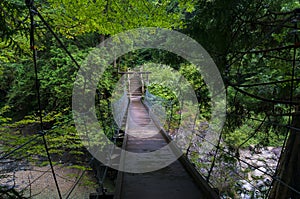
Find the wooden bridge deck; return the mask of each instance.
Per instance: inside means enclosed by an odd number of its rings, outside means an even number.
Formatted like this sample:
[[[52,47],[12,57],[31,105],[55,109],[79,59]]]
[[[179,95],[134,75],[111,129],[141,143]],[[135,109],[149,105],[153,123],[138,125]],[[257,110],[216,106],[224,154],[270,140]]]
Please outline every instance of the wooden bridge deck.
[[[187,165],[182,163],[180,159],[167,166],[159,170],[145,173],[126,173],[120,172],[118,177],[117,192],[115,195],[114,199],[183,199],[217,198],[217,194],[206,184],[203,179],[198,180],[192,177],[198,176],[194,174],[191,175],[191,169],[187,169]],[[160,149],[168,143],[166,139],[162,134],[149,116],[147,109],[141,101],[139,96],[131,96],[130,103],[128,108],[127,127],[123,146],[125,150],[137,153],[144,153],[154,151]],[[149,165],[153,164],[153,160],[149,158],[148,162],[134,158],[123,157],[123,164],[126,166],[133,166],[138,164]],[[173,157],[165,157],[169,159]]]

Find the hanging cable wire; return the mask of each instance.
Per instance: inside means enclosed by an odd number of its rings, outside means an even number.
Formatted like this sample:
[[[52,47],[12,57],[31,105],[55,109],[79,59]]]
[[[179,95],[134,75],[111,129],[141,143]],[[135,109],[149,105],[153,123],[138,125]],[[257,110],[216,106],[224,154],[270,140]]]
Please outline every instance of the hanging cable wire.
[[[231,84],[232,87],[237,91],[254,98],[274,103],[281,103],[290,105],[290,116],[291,114],[291,107],[295,104],[299,104],[293,101],[293,95],[294,83],[300,79],[294,79],[295,71],[295,49],[300,46],[294,45],[294,53],[292,79],[290,80],[284,80],[280,81],[249,85],[239,85]],[[36,61],[36,50],[34,42],[34,31],[35,27],[33,18],[36,14],[46,26],[69,56],[78,68],[80,68],[79,64],[75,60],[62,42],[48,24],[43,17],[33,5],[33,0],[26,0],[26,5],[28,6],[30,13],[31,26],[30,37],[30,42],[31,48],[33,52],[33,56],[35,72],[35,78],[37,94],[39,113],[38,111],[41,127],[41,133],[37,136],[23,144],[9,153],[1,157],[0,156],[0,160],[5,158],[9,156],[21,148],[29,144],[34,140],[41,136],[43,137],[43,140],[51,168],[51,169],[55,182],[60,198],[62,198],[56,178],[49,151],[45,136],[45,133],[43,127],[43,123],[41,103],[40,98],[39,83],[37,66]],[[284,83],[287,82],[291,82],[291,95],[289,101],[271,100],[259,97],[238,88],[239,87],[248,87],[266,85],[280,83]],[[225,150],[220,147],[221,138],[221,134],[217,145],[213,144],[216,149],[212,165],[209,172],[208,180],[210,176],[214,166],[214,162],[219,152]],[[71,194],[83,176],[84,172],[83,171],[81,175],[78,179],[70,191],[67,197],[68,198]],[[292,127],[289,120],[289,125],[280,125],[291,129],[297,129],[300,133],[300,129]],[[269,174],[260,170],[260,171],[270,176],[275,180],[278,180],[280,183],[280,179],[276,179],[277,177]],[[268,123],[265,118],[261,123],[257,129],[259,129],[263,124]],[[243,52],[242,58],[246,53],[255,53],[259,51],[251,51],[247,52]],[[276,26],[269,34],[273,33],[280,26]],[[243,160],[241,160],[237,157],[228,152],[231,156],[243,162]],[[259,170],[259,169],[245,162],[244,163],[251,167]],[[293,190],[293,188],[281,182],[283,184]],[[247,142],[252,136],[251,136],[244,142]],[[288,20],[285,20],[281,23],[284,23]],[[258,130],[255,130],[254,135]],[[258,52],[263,52],[262,50]],[[280,126],[279,124],[276,125]]]
[[[291,20],[292,20],[293,16],[289,16],[285,19],[275,27],[268,32],[264,37],[256,42],[251,46],[247,49],[251,49],[250,50],[254,48],[259,45],[263,41],[269,37],[275,32],[283,26],[281,25],[283,25]],[[229,60],[229,61],[233,61],[232,62],[228,64],[227,68],[230,70],[230,66],[231,66],[237,62],[239,60],[244,57],[247,53],[247,50],[246,52],[239,54],[236,55]]]
[[[79,71],[80,68],[80,65],[78,63],[67,48],[61,40],[53,30],[51,27],[44,18],[33,4],[32,2],[30,10],[32,12],[40,18],[40,19],[51,33],[63,49],[71,59],[74,63]],[[25,0],[30,2],[31,1],[33,2],[33,0],[27,0]]]
[[[300,80],[300,78],[295,78],[297,79],[283,80],[282,80],[270,82],[257,83],[253,84],[232,84],[233,86],[240,87],[253,87],[260,86],[271,85],[283,83],[291,83],[292,81],[296,82],[295,81],[299,82]]]
[[[261,128],[265,122],[265,121],[267,118],[267,116],[265,116],[263,120],[257,128],[255,129],[253,133],[249,136],[248,137],[245,141],[238,146],[237,149],[238,150],[246,143],[253,137],[256,135]]]
[[[45,149],[47,154],[47,156],[51,169],[56,188],[60,199],[62,199],[62,196],[59,187],[56,177],[53,165],[49,151],[49,150],[45,136],[45,134],[43,124],[41,101],[39,85],[38,73],[37,64],[37,55],[35,43],[34,33],[35,27],[34,16],[36,13],[33,5],[34,1],[32,0],[25,0],[25,2],[29,10],[30,16],[30,47],[32,51],[33,58],[33,62],[35,74],[35,81],[36,91],[38,103],[38,116],[39,116],[41,132]]]
[[[214,147],[216,148],[213,158],[212,163],[210,169],[208,173],[208,177],[207,175],[206,180],[209,184],[209,180],[214,167],[215,166],[216,158],[220,149],[220,146],[222,138],[222,132],[224,131],[222,131],[219,136],[217,146]]]
[[[87,170],[85,169],[86,170],[82,171],[81,175],[79,177],[69,191],[67,197],[66,195],[66,199],[68,199],[71,195],[79,183],[82,179]]]
[[[23,148],[34,141],[42,135],[40,134],[39,134],[35,136],[31,139],[19,146],[8,153],[3,155],[3,156],[0,157],[0,160],[6,159],[7,158],[18,151],[19,150]]]
[[[300,133],[300,128],[297,128],[292,126],[288,124],[281,124],[277,122],[271,121],[266,121],[263,123],[273,125],[279,127],[286,128],[292,130],[297,131],[297,133]],[[245,119],[248,119],[260,122],[262,122],[264,121],[260,119],[247,116],[244,116]],[[237,114],[230,113],[229,115],[228,113],[228,116],[233,115],[241,116]]]
[[[300,103],[300,102],[295,101],[291,101],[277,100],[268,99],[260,96],[258,96],[243,90],[229,83],[229,87],[230,86],[239,92],[247,96],[263,101],[271,103],[283,104],[294,105],[299,105]]]
[[[219,147],[201,135],[199,134],[197,134],[199,137],[206,141],[210,144],[216,148],[220,148],[218,149],[223,152],[229,156],[238,160],[238,161],[242,162],[247,165],[251,168],[253,168],[272,178],[272,179],[277,181],[287,187],[291,190],[298,194],[300,194],[300,190],[297,190],[293,187],[284,182],[279,178],[278,177],[271,174],[263,170],[256,166],[251,164],[235,155],[233,155],[228,151],[227,151],[221,147]]]
[[[292,101],[294,97],[294,85],[295,77],[296,59],[297,48],[296,45],[293,49],[293,53],[292,68],[291,74],[290,91],[290,101]],[[283,154],[287,151],[285,151],[288,138],[290,131],[287,131],[285,137],[283,145],[282,145],[283,147],[280,153],[279,160],[276,167],[275,174],[278,175],[280,168],[280,163],[283,159]],[[289,113],[288,122],[288,126],[291,126],[292,120],[291,115],[292,117],[293,106],[291,105],[289,105]],[[298,36],[297,35],[295,31],[294,36],[294,42],[295,44],[299,42]],[[297,29],[297,20],[295,20],[294,23],[294,28]],[[271,189],[269,189],[268,191],[268,195],[270,193]],[[295,12],[294,16],[297,17],[296,13]],[[274,184],[274,182],[272,182],[272,187]]]

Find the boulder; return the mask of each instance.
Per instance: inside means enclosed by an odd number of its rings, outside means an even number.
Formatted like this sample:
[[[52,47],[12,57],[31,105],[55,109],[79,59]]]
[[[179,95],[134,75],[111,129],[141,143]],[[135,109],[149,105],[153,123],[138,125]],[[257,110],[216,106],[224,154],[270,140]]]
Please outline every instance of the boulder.
[[[267,168],[261,167],[257,168],[259,169],[254,170],[251,174],[252,177],[256,179],[260,179],[264,177],[264,172],[268,171],[265,169]]]

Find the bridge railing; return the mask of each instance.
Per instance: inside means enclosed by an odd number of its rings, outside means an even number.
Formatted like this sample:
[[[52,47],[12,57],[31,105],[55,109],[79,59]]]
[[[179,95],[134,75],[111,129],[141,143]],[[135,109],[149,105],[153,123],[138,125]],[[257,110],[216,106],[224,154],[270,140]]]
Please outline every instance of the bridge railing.
[[[294,189],[275,176],[275,170],[270,170],[266,162],[263,164],[262,162],[258,163],[252,160],[245,159],[245,154],[239,154],[239,149],[254,136],[259,133],[259,129],[263,126],[271,125],[271,123],[265,119],[263,120],[258,120],[254,118],[247,118],[250,120],[255,121],[256,127],[255,131],[244,141],[238,149],[233,150],[222,141],[224,137],[223,132],[221,134],[218,142],[212,142],[208,136],[211,132],[209,132],[209,122],[203,121],[201,123],[197,115],[195,118],[189,118],[183,128],[179,128],[175,135],[170,135],[170,132],[167,132],[180,147],[182,136],[187,136],[186,132],[189,131],[189,138],[185,140],[183,144],[189,144],[182,149],[186,149],[184,152],[191,162],[197,163],[195,167],[201,175],[205,177],[207,182],[217,189],[222,193],[226,192],[226,189],[231,190],[236,189],[236,194],[261,198],[268,196],[272,181],[277,181],[294,190]],[[166,112],[168,105],[172,103],[167,100],[154,95],[147,90],[144,97],[144,103],[148,108],[153,119],[156,118],[156,122],[162,126],[170,122],[172,115],[162,117]],[[248,177],[245,172],[245,169],[250,171],[251,175],[254,176],[252,181]],[[290,126],[281,125],[282,129],[286,127],[291,128]],[[256,176],[259,174],[265,176],[265,179],[261,179],[263,176]],[[294,128],[295,131],[300,131],[298,128]],[[209,148],[211,150],[202,150]],[[227,187],[225,186],[236,186],[234,187]],[[262,180],[254,179],[258,178]]]
[[[118,99],[114,101],[111,103],[113,115],[114,118],[116,123],[121,130],[123,123],[125,115],[126,114],[129,102],[128,95],[127,91],[124,91],[123,95]]]
[[[167,115],[166,113],[169,106],[171,102],[163,98],[156,96],[152,94],[147,90],[146,90],[143,103],[145,104],[149,111],[149,114],[151,114],[153,119],[157,121],[154,121],[159,124],[162,127],[166,124],[167,120]]]

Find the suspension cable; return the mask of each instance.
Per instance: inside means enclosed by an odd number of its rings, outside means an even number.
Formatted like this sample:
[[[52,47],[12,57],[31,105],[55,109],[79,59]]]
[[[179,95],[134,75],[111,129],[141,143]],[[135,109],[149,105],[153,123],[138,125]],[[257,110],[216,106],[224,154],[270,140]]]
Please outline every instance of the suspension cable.
[[[288,124],[281,124],[277,122],[267,121],[266,121],[263,123],[273,125],[278,127],[287,128],[293,130],[298,132],[296,133],[300,133],[300,128],[297,128],[292,126]],[[245,116],[244,118],[260,122],[263,122],[263,120],[257,118],[249,117]],[[226,115],[236,115],[241,116],[241,115],[231,113],[229,114]]]
[[[60,199],[62,199],[62,196],[59,187],[51,158],[49,151],[49,150],[45,136],[42,113],[41,102],[40,91],[39,86],[40,88],[38,76],[37,59],[37,51],[36,51],[34,34],[35,28],[34,15],[36,14],[34,6],[33,7],[34,0],[25,0],[26,6],[28,7],[30,15],[30,47],[32,51],[34,69],[35,71],[35,83],[37,96],[38,104],[38,114],[40,122],[40,126],[44,145],[47,155],[48,160],[50,165],[53,177],[56,187],[58,194]]]
[[[292,16],[290,16],[285,19],[279,24],[271,30],[261,39],[253,44],[249,49],[252,49],[262,42],[264,40],[270,36],[275,32],[283,25],[289,21],[294,17]],[[244,57],[247,53],[248,52],[244,52],[244,53],[237,55],[231,58],[230,61],[233,61],[227,66],[228,70],[230,70],[230,66],[231,66],[235,63],[240,59]],[[235,60],[233,59],[236,58]],[[290,14],[289,12],[288,14]]]
[[[33,4],[32,3],[30,11],[37,15],[44,24],[54,37],[63,49],[71,59],[74,63],[79,71],[80,68],[80,65],[78,63],[67,48],[61,40],[53,30],[51,27],[44,18]],[[34,1],[32,0],[24,0],[27,1]]]
[[[259,96],[253,94],[243,90],[235,86],[228,82],[228,85],[235,89],[236,90],[244,95],[246,95],[250,97],[255,98],[255,99],[271,103],[287,104],[290,105],[299,105],[300,103],[295,101],[290,101],[276,100],[272,100]]]
[[[19,146],[8,153],[3,155],[3,156],[0,157],[0,160],[6,159],[8,157],[24,147],[34,141],[42,135],[40,134],[37,135],[31,139]]]
[[[294,97],[294,85],[295,77],[296,59],[296,54],[297,50],[296,45],[293,49],[293,55],[292,66],[292,70],[290,86],[290,101],[292,101]],[[286,146],[288,138],[290,134],[290,131],[287,131],[286,135],[285,136],[283,145],[282,149],[280,153],[279,160],[276,167],[275,173],[276,175],[280,173],[280,164],[284,157],[284,153],[286,153]],[[291,117],[293,108],[291,104],[289,107],[289,111],[288,124],[290,126],[292,126],[292,119]],[[294,33],[294,42],[295,44],[300,41],[299,40],[296,33]],[[294,22],[294,28],[297,29],[297,22],[298,21]],[[271,189],[268,189],[268,194],[270,194]],[[272,187],[274,184],[274,182],[272,182]],[[296,18],[296,12],[294,15],[295,15]],[[291,130],[293,129],[289,129]]]
[[[261,169],[256,166],[252,165],[246,161],[241,159],[237,156],[232,154],[221,147],[219,147],[201,135],[199,134],[195,134],[197,135],[201,138],[203,139],[213,146],[213,147],[218,148],[219,148],[219,150],[236,159],[241,162],[242,162],[250,167],[255,169],[272,178],[272,179],[277,181],[287,187],[291,190],[298,194],[300,194],[300,191],[295,189],[295,188],[282,181],[280,178],[265,171]]]
[[[265,121],[267,118],[267,116],[265,116],[263,120],[264,121],[261,121],[260,125],[256,128],[252,134],[242,143],[239,145],[237,151],[239,149],[253,137],[256,135],[261,128],[265,122]]]
[[[253,87],[260,86],[271,85],[283,83],[290,83],[291,81],[295,81],[293,82],[298,81],[299,83],[300,79],[300,78],[294,78],[296,79],[284,80],[274,81],[270,82],[266,82],[251,84],[231,84],[231,85],[239,87]]]

